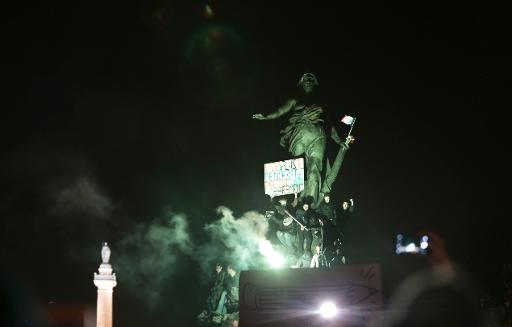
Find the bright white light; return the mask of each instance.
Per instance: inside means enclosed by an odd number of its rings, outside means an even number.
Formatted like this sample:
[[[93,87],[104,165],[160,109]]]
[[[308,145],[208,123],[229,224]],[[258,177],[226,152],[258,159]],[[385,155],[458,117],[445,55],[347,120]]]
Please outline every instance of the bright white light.
[[[283,256],[276,252],[274,252],[274,253],[267,257],[267,262],[274,268],[279,268],[283,267],[284,263],[285,260],[284,260]]]
[[[406,252],[414,252],[416,249],[416,245],[413,243],[411,243],[407,245],[406,248]]]
[[[421,249],[426,249],[428,246],[428,242],[424,241],[420,244]]]
[[[331,318],[335,316],[337,314],[338,310],[334,303],[330,302],[324,302],[320,307],[319,312],[323,318]]]
[[[276,268],[280,268],[284,266],[285,260],[283,256],[279,253],[275,251],[271,243],[267,240],[262,239],[264,240],[260,240],[259,245],[259,252],[264,256],[265,256],[267,262],[271,267]]]

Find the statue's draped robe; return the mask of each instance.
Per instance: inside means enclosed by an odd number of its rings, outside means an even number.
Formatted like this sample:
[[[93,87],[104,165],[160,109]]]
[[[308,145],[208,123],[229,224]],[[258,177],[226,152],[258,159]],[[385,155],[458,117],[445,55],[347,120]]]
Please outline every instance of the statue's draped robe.
[[[323,120],[321,117],[323,110],[320,106],[314,104],[309,106],[303,105],[299,105],[295,106],[290,118],[288,126],[281,131],[282,136],[280,142],[281,146],[286,147],[288,144],[288,149],[291,154],[295,156],[304,155],[306,166],[306,181],[304,190],[301,194],[301,198],[311,196],[314,200],[314,204],[318,200],[322,184],[322,174],[323,164],[326,142],[326,138],[323,126]]]
[[[294,107],[293,111],[289,119],[289,124],[281,132],[281,137],[280,144],[284,147],[288,146],[288,151],[294,156],[299,156],[304,155],[306,166],[306,181],[304,190],[301,193],[301,199],[310,196],[313,198],[313,207],[317,207],[323,199],[323,194],[332,192],[332,186],[338,174],[349,146],[341,141],[339,136],[332,126],[330,136],[340,147],[334,161],[330,161],[326,158],[325,171],[323,175],[324,164],[324,160],[326,149],[326,134],[324,128],[324,121],[322,118],[323,111],[322,107],[315,105],[305,105],[301,104]],[[322,176],[326,177],[322,181]]]

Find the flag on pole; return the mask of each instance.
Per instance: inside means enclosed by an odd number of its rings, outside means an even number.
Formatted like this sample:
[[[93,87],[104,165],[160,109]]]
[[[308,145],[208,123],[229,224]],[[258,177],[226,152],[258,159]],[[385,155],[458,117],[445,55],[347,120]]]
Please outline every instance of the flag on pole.
[[[347,115],[346,115],[341,119],[341,123],[342,122],[347,125],[352,125],[354,122],[355,118]]]

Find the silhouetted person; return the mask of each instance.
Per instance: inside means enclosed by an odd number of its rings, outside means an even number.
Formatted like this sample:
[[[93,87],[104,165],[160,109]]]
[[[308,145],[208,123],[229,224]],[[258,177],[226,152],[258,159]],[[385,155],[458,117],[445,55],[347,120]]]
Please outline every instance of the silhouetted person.
[[[231,317],[235,316],[238,311],[239,293],[239,275],[233,264],[227,265],[223,286],[223,291],[219,303],[212,319],[213,322],[217,324]]]
[[[346,264],[346,259],[342,252],[342,250],[341,246],[337,246],[339,247],[335,247],[335,252],[334,256],[331,260],[329,264],[330,267],[332,267],[344,265]]]
[[[339,235],[335,225],[328,219],[324,217],[320,217],[318,220],[320,224],[321,228],[321,246],[323,254],[327,263],[331,261],[334,256],[335,252],[335,247],[337,240],[338,242]]]
[[[336,224],[336,209],[333,203],[332,204],[330,193],[325,193],[323,199],[320,203],[316,211],[319,215],[325,217],[330,220],[333,224]]]
[[[224,283],[225,273],[223,270],[222,264],[218,263],[215,266],[215,274],[210,284],[211,286],[209,295],[206,301],[206,309],[201,312],[197,318],[199,321],[204,322],[210,318],[211,312],[215,310],[219,303],[222,293],[224,289]]]
[[[277,229],[276,235],[280,243],[288,249],[291,254],[295,251],[296,233],[296,224],[290,216],[286,212],[290,213],[293,212],[293,206],[288,204],[288,201],[286,196],[279,197],[275,206],[275,212],[273,217],[271,218]]]
[[[336,215],[336,226],[341,236],[342,234],[342,237],[344,232],[347,224],[351,219],[353,215],[354,211],[354,203],[353,199],[349,199],[351,200],[341,202],[343,203]]]
[[[223,288],[224,281],[225,277],[225,273],[223,270],[222,264],[218,263],[217,263],[215,267],[215,276],[213,279],[212,288],[211,286],[208,308],[209,311],[213,311],[216,307],[220,298]]]
[[[311,252],[312,235],[309,229],[313,223],[311,223],[316,217],[316,213],[311,207],[312,202],[313,198],[308,197],[304,199],[304,200],[300,208],[297,209],[295,215],[297,219],[303,226],[297,226],[297,248],[299,256],[303,255],[305,248],[307,252]]]
[[[376,326],[389,327],[429,327],[434,326],[445,327],[482,327],[482,320],[478,308],[478,302],[475,295],[476,284],[472,283],[468,275],[454,265],[449,258],[443,241],[436,233],[426,233],[429,237],[430,254],[425,255],[431,267],[408,276],[396,290],[389,302],[389,306],[383,313],[383,321]]]

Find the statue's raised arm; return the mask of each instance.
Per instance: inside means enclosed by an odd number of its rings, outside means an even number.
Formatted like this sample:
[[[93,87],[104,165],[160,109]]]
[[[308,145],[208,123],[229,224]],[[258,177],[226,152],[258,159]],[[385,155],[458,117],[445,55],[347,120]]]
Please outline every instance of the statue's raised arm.
[[[291,99],[286,102],[286,104],[280,107],[274,112],[271,113],[267,115],[266,116],[260,113],[255,114],[251,117],[254,119],[261,120],[269,120],[278,118],[284,115],[290,111],[297,103],[296,99]]]

